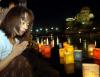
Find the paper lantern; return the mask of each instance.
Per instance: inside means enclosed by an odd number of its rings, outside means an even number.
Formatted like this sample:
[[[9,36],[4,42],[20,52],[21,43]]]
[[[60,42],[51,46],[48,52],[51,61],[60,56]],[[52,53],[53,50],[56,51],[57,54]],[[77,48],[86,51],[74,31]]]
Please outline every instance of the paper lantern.
[[[100,73],[99,72],[99,65],[95,64],[90,64],[84,63],[83,65],[82,63],[83,76],[84,77],[99,77]]]
[[[73,74],[74,73],[74,69],[75,69],[74,63],[70,63],[72,64],[64,64],[64,69],[67,75],[68,74]]]
[[[82,50],[74,50],[74,57],[75,61],[82,61]]]
[[[69,45],[67,42],[63,42],[63,48],[67,48]]]
[[[74,63],[74,52],[73,54],[74,50],[74,49],[72,45],[69,45],[66,49],[66,44],[65,42],[65,47],[60,49],[59,50],[60,58],[60,62],[64,63],[65,64]],[[61,62],[61,60],[62,60],[62,61]],[[65,62],[62,62],[63,61]]]
[[[93,48],[93,53],[94,63],[95,63],[99,65],[100,65],[100,48],[95,48],[94,50]]]
[[[68,46],[65,53],[64,60],[65,64],[74,63],[74,49],[72,45]]]
[[[93,58],[98,59],[100,59],[100,48],[94,48],[93,51]]]
[[[44,45],[42,49],[42,52],[41,52],[44,57],[49,58],[50,58],[51,54],[51,50],[50,46],[46,45]]]
[[[60,48],[59,51],[60,63],[60,64],[64,64],[64,53],[66,52],[64,48]]]
[[[64,58],[65,65],[66,64],[74,63],[74,53],[72,52],[66,52]]]
[[[43,44],[38,43],[40,44],[38,44],[39,48],[39,52],[43,51],[42,50],[41,47],[42,49]]]
[[[60,48],[59,51],[59,55],[60,57],[64,57],[64,52],[66,52],[64,48]]]
[[[89,44],[88,47],[88,56],[89,58],[93,58],[93,49],[95,48],[95,44]]]
[[[69,45],[66,50],[68,51],[66,52],[74,52],[74,47],[71,45]]]

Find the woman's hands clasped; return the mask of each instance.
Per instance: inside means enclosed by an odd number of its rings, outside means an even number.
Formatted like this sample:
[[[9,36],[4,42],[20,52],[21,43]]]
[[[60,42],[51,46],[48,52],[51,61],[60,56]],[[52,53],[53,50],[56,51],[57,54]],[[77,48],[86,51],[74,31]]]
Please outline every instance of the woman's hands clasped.
[[[19,55],[26,49],[28,45],[28,41],[24,41],[18,44],[15,44],[13,48],[12,53],[14,56],[18,56]]]

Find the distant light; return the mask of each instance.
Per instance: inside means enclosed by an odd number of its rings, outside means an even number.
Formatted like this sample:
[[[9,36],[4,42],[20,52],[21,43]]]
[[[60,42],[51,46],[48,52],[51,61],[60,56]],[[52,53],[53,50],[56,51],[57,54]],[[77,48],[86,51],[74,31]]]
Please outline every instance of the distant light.
[[[58,26],[57,28],[56,26],[56,30],[59,30]]]
[[[41,31],[44,29],[40,28],[40,32]]]
[[[53,38],[53,34],[51,34],[50,36],[51,40]]]
[[[81,34],[80,30],[78,33]]]
[[[80,44],[82,41],[82,39],[80,37],[79,40]]]
[[[45,30],[46,31],[48,31],[47,27]]]
[[[95,47],[97,44],[96,39],[95,41]]]
[[[66,21],[74,21],[76,19],[72,18],[67,18]]]
[[[65,28],[68,30],[69,28],[70,27]]]
[[[89,15],[90,18],[94,18],[94,16],[91,12]]]
[[[52,30],[55,28],[51,27]]]
[[[46,41],[44,38],[43,42],[45,43]]]
[[[93,31],[94,30],[97,28],[93,27]]]
[[[82,24],[85,24],[85,22],[82,22]]]
[[[39,43],[39,37],[36,38],[38,45]]]
[[[37,30],[36,28],[36,32],[39,32],[38,28]]]
[[[31,33],[33,31],[31,28]]]
[[[57,36],[57,45],[59,45],[59,38]]]

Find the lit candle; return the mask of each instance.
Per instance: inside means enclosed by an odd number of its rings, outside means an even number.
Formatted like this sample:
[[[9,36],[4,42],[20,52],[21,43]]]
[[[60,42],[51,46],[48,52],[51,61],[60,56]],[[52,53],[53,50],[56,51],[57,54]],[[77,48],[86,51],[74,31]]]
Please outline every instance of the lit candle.
[[[66,52],[64,58],[65,65],[66,64],[74,63],[74,56],[73,52]]]
[[[59,51],[60,63],[60,64],[64,64],[64,52],[66,52],[64,48],[60,48]]]
[[[82,61],[82,50],[74,50],[74,55],[75,61]]]
[[[36,38],[38,45],[39,43],[39,37]]]
[[[59,38],[57,36],[57,45],[59,45]]]
[[[93,56],[93,49],[95,48],[95,44],[89,44],[88,47],[88,57],[92,58]]]
[[[47,36],[46,43],[48,45],[49,45],[49,41]]]
[[[66,48],[65,57],[64,55],[64,60],[66,64],[73,63],[74,63],[74,49],[72,45],[70,45]]]
[[[100,73],[99,72],[99,65],[95,64],[91,64],[86,63],[82,64],[83,72],[83,77],[99,77]]]
[[[93,51],[93,55],[94,63],[98,64],[99,66],[100,64],[100,48],[94,48]]]
[[[93,51],[93,57],[96,59],[100,59],[100,48],[94,48]]]

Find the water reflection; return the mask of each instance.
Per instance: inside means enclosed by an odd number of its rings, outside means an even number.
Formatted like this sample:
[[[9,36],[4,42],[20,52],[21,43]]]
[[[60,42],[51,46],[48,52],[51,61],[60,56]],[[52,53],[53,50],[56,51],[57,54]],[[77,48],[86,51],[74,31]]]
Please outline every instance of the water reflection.
[[[74,67],[75,69],[74,64],[75,63],[70,63],[72,64],[64,64],[64,69],[67,75],[68,74],[73,74],[74,72]]]

